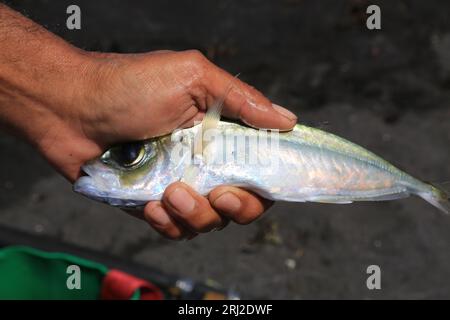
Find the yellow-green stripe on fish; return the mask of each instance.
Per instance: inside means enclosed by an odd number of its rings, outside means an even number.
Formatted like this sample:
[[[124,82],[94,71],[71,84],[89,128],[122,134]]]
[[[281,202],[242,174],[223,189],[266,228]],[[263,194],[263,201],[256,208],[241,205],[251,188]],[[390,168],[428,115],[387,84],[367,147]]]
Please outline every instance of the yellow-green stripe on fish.
[[[378,156],[360,146],[328,132],[298,124],[289,132],[280,132],[255,129],[232,122],[220,121],[221,101],[209,109],[202,123],[187,129],[177,130],[170,135],[116,146],[82,167],[86,175],[75,181],[74,190],[96,200],[120,207],[139,207],[152,200],[160,200],[166,187],[175,181],[184,181],[204,196],[219,185],[231,185],[246,188],[268,199],[299,202],[314,202],[346,204],[355,201],[375,201],[399,199],[413,195],[419,196],[444,212],[449,213],[449,201],[447,193],[430,184],[423,182],[400,170]]]

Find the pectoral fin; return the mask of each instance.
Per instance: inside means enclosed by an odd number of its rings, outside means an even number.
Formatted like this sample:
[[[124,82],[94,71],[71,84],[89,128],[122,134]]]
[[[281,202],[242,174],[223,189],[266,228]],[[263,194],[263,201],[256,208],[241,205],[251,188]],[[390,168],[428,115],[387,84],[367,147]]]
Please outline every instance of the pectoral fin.
[[[198,131],[195,141],[194,150],[194,156],[202,155],[206,147],[208,142],[205,138],[209,130],[213,130],[218,128],[225,99],[228,95],[233,87],[231,83],[230,83],[226,90],[224,94],[209,107],[202,121],[201,126],[201,130]]]

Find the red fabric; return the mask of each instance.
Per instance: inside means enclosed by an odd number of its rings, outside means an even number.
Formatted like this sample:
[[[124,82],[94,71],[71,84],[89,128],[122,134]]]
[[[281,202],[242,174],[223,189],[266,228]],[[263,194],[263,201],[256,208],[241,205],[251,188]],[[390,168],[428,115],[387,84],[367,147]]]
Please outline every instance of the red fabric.
[[[126,300],[130,299],[135,291],[139,289],[141,294],[140,299],[143,300],[162,300],[164,297],[160,289],[151,283],[142,279],[133,276],[119,270],[111,269],[106,275],[103,280],[101,291],[101,299],[108,300]]]

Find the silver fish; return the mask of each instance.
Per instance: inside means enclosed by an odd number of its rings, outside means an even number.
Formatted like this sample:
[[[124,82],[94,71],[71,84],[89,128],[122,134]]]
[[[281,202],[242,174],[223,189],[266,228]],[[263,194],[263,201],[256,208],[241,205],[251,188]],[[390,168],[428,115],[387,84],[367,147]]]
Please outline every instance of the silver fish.
[[[167,185],[177,181],[185,181],[201,194],[205,195],[218,185],[231,185],[245,188],[271,200],[346,204],[355,201],[377,201],[398,199],[414,195],[419,196],[444,212],[449,213],[449,199],[447,193],[433,185],[423,182],[400,170],[378,156],[355,144],[337,136],[318,129],[297,124],[291,132],[282,132],[259,130],[231,122],[220,121],[220,105],[209,110],[202,123],[187,129],[178,130],[169,135],[117,146],[107,151],[99,158],[89,162],[82,168],[87,175],[79,178],[74,185],[74,190],[90,198],[123,208],[141,207],[150,200],[160,200]]]

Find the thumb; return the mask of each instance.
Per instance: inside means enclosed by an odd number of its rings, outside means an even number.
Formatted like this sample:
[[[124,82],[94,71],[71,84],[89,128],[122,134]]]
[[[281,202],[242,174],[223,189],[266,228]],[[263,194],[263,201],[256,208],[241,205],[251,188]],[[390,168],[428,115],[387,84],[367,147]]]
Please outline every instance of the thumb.
[[[210,64],[210,69],[203,84],[208,92],[216,99],[224,95],[228,87],[231,86],[231,90],[225,98],[222,114],[227,117],[235,119],[239,119],[250,126],[269,129],[278,129],[283,131],[290,130],[294,127],[297,122],[297,116],[288,110],[282,107],[272,103],[262,94],[257,90],[233,76],[211,63]]]

